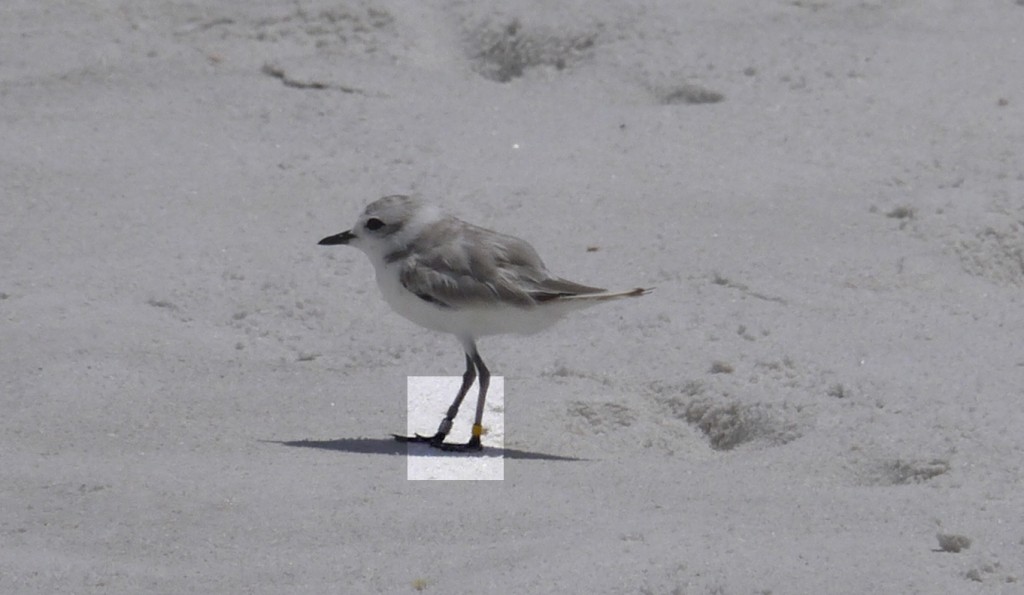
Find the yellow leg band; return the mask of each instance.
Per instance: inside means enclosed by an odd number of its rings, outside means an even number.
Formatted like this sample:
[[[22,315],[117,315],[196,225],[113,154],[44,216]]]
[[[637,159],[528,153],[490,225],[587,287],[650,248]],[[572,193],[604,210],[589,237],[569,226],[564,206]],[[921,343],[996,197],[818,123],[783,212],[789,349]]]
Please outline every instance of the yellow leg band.
[[[483,429],[482,425],[478,424],[474,424],[472,427],[472,434],[474,437],[478,437],[482,436],[483,433]]]

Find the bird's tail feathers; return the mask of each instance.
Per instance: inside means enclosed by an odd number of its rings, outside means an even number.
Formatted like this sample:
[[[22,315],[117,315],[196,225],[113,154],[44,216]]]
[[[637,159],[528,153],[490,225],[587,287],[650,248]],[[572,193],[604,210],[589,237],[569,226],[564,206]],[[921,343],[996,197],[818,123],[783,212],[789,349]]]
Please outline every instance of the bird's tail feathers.
[[[619,299],[629,297],[639,297],[647,294],[651,292],[654,288],[635,288],[630,290],[618,291],[607,291],[600,293],[592,293],[572,295],[562,295],[557,298],[558,301],[605,301]]]

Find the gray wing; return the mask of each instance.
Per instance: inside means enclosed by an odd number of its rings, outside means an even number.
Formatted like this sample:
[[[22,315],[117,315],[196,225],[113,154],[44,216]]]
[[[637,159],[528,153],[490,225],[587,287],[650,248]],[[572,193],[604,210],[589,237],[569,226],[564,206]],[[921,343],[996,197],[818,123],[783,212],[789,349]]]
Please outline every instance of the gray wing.
[[[443,307],[458,308],[497,303],[525,307],[559,297],[601,292],[605,290],[585,286],[551,276],[533,247],[523,240],[453,220],[448,224],[435,227],[427,236],[419,238],[407,257],[400,263],[400,280],[404,287],[422,299]]]
[[[605,293],[607,289],[587,286],[559,278],[552,277],[538,284],[537,289],[531,294],[534,300],[541,302],[563,297]]]

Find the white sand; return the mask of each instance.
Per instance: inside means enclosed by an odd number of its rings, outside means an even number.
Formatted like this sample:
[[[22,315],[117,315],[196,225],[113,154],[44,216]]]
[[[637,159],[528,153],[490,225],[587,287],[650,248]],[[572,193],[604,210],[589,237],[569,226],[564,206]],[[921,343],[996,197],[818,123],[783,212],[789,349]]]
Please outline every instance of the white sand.
[[[7,0],[0,9],[0,406],[0,593],[549,593],[1017,593],[1024,589],[1024,185],[1024,8],[1020,1],[604,2],[364,2],[92,2]],[[404,428],[407,375],[460,375],[463,362],[456,341],[415,327],[389,311],[378,295],[369,263],[358,251],[317,247],[316,240],[346,228],[366,202],[393,192],[434,197],[466,219],[529,239],[556,273],[596,286],[657,286],[653,295],[580,313],[545,335],[486,339],[480,349],[494,374],[506,376],[504,482],[408,482],[405,449],[388,436]],[[972,545],[957,553],[940,551],[938,534],[966,537]]]
[[[449,451],[440,453],[428,444],[417,442],[407,444],[407,480],[460,480],[491,481],[504,480],[504,377],[492,376],[485,402],[483,425],[485,433],[482,440],[486,446],[480,451]],[[407,378],[407,418],[405,435],[434,435],[462,384],[462,376],[442,377],[414,377]],[[477,386],[466,396],[460,411],[462,423],[453,427],[446,440],[450,445],[465,444],[471,439],[471,424],[475,416],[477,401]]]

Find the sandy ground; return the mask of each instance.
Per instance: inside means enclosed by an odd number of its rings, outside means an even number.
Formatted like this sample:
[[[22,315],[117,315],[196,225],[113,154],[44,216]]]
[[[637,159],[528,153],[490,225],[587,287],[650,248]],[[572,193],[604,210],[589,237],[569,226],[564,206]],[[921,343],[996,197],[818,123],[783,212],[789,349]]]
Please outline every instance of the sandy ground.
[[[1018,1],[616,2],[286,1],[6,2],[0,8],[0,404],[0,592],[9,593],[871,593],[1017,593],[1024,590],[1024,168],[1024,5]],[[463,358],[454,339],[417,328],[386,309],[362,253],[316,246],[320,238],[346,229],[367,202],[390,193],[414,193],[436,200],[466,219],[529,239],[557,274],[605,287],[655,286],[653,295],[580,313],[544,335],[486,339],[480,348],[493,373],[506,377],[504,481],[407,481],[405,448],[388,437],[406,427],[406,377],[462,374]]]
[[[489,379],[489,389],[486,394],[484,423],[486,447],[478,451],[439,454],[437,449],[427,444],[418,442],[407,444],[407,480],[503,480],[506,450],[504,446],[504,377],[494,376]],[[404,436],[418,435],[433,436],[463,382],[462,376],[448,377],[409,377],[407,384],[407,426]],[[454,446],[467,443],[471,437],[471,424],[475,414],[477,394],[475,390],[467,396],[462,412],[464,422],[454,426],[445,441]],[[516,451],[508,451],[509,456],[516,456]]]

